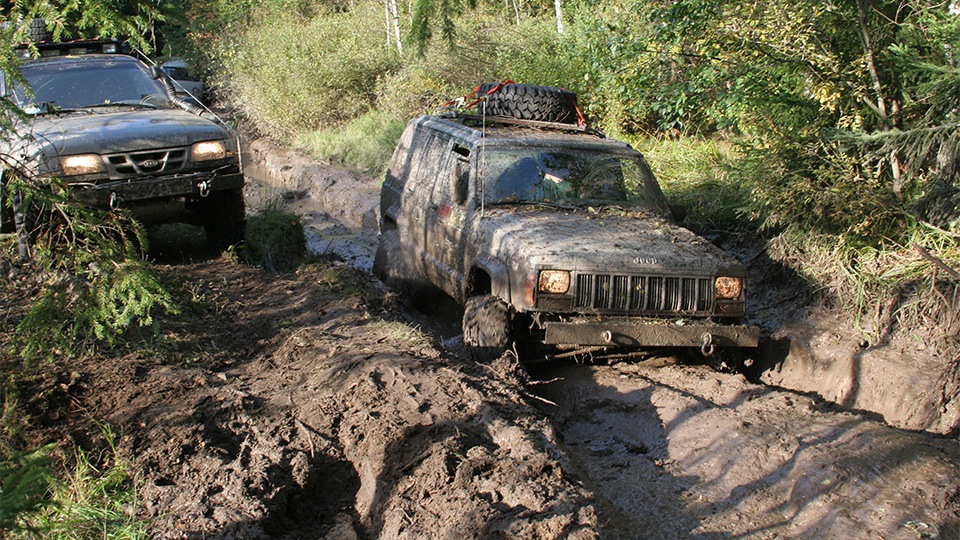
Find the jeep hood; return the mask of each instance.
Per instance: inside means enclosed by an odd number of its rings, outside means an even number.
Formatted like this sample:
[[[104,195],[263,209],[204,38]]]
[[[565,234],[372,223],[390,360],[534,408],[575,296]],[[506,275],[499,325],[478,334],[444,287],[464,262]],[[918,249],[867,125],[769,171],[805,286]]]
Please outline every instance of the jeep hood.
[[[230,139],[228,132],[212,121],[178,109],[153,109],[145,110],[96,111],[91,114],[75,113],[37,117],[33,124],[33,134],[39,139],[45,140],[57,154],[99,153],[103,154],[160,148],[166,148],[186,146],[200,141]]]
[[[636,217],[616,215],[612,212],[594,214],[585,209],[552,211],[542,210],[519,211],[515,208],[487,209],[481,224],[481,234],[490,247],[493,256],[505,261],[528,265],[525,270],[549,268],[592,273],[627,272],[681,275],[746,275],[745,268],[731,256],[697,235],[662,218],[650,216]]]

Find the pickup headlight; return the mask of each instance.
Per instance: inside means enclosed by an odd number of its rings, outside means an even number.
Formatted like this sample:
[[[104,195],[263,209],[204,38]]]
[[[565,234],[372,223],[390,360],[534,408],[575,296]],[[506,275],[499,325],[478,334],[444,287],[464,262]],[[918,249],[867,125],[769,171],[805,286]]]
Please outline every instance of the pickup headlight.
[[[64,176],[74,176],[101,173],[105,171],[105,167],[103,161],[99,155],[95,154],[81,154],[61,157],[61,168]]]
[[[564,294],[569,290],[570,282],[570,275],[568,271],[552,270],[545,270],[540,272],[538,283],[538,288],[539,292],[553,294]]]
[[[224,159],[227,155],[226,147],[223,141],[206,141],[193,144],[191,148],[191,155],[192,161],[203,161]]]
[[[740,297],[743,287],[742,279],[738,277],[721,276],[715,280],[716,299],[730,300],[737,299]]]

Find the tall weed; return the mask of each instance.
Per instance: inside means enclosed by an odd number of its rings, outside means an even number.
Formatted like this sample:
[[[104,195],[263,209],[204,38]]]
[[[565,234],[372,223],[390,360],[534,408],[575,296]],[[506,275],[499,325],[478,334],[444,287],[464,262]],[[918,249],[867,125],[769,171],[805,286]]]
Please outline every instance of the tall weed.
[[[372,110],[341,126],[329,129],[304,133],[297,137],[295,144],[307,150],[311,155],[324,159],[349,163],[373,174],[382,174],[405,126],[405,121],[390,113],[376,110]]]
[[[289,138],[301,132],[345,123],[369,110],[375,101],[378,80],[399,68],[399,59],[395,50],[387,47],[382,35],[382,13],[368,4],[360,4],[349,11],[312,18],[288,13],[272,13],[258,24],[247,29],[238,50],[227,51],[224,64],[229,73],[233,94],[241,109],[263,129],[281,138]]]

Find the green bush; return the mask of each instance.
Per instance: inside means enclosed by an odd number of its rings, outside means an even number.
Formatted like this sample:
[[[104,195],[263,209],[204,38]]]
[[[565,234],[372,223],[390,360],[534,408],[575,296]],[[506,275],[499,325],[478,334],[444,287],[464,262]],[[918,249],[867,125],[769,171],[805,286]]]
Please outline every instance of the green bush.
[[[120,343],[128,330],[134,327],[151,327],[155,310],[178,311],[171,296],[141,257],[140,249],[147,241],[142,227],[123,212],[102,212],[73,201],[71,191],[57,182],[43,189],[15,177],[8,187],[21,190],[27,203],[40,210],[40,220],[30,270],[38,291],[28,311],[16,328],[12,343],[24,360],[60,355],[69,356],[78,355],[97,345],[112,347]]]
[[[126,464],[120,457],[114,443],[115,435],[109,425],[99,424],[100,428],[108,447],[108,451],[100,466],[92,461],[88,453],[77,448],[72,470],[66,480],[53,480],[42,475],[27,482],[35,487],[43,486],[53,488],[48,491],[48,498],[44,498],[32,504],[9,508],[15,511],[15,521],[10,528],[13,538],[36,538],[74,540],[92,540],[106,538],[121,540],[144,540],[148,538],[147,523],[136,518],[132,511],[137,502],[135,489]],[[37,470],[42,464],[26,463],[30,470]],[[43,458],[46,454],[42,452],[27,455],[37,455]],[[48,452],[53,448],[47,447],[44,451]]]

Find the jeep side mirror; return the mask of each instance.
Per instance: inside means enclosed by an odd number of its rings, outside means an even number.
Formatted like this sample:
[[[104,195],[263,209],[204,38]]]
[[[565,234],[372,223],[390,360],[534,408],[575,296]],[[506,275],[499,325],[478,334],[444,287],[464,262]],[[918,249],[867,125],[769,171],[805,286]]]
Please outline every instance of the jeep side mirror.
[[[465,180],[463,172],[464,162],[456,160],[451,172],[452,189],[453,201],[458,205],[463,205],[466,201],[468,194],[468,182]]]

